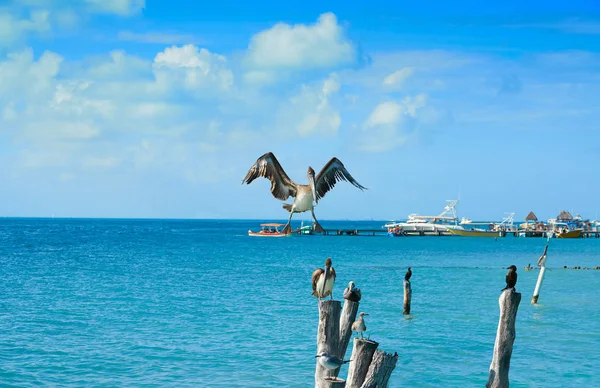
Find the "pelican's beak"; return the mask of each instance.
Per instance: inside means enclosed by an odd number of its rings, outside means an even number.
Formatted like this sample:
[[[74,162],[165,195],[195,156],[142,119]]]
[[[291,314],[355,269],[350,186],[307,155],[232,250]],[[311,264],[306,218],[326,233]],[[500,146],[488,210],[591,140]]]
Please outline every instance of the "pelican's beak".
[[[367,316],[370,314],[366,313],[362,315]]]
[[[317,204],[317,195],[315,185],[315,179],[313,174],[310,174],[308,178],[309,179],[309,183],[312,193],[314,203]]]
[[[324,292],[326,285],[327,280],[329,276],[329,272],[330,268],[329,266],[325,266],[325,274],[323,283],[321,293],[322,296],[324,293]]]
[[[317,358],[321,356],[317,355],[314,357]]]

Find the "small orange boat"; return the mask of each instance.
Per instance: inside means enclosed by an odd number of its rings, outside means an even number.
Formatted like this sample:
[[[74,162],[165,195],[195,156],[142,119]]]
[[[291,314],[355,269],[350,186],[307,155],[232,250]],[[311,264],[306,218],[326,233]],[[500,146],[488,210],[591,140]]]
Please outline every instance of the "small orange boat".
[[[285,237],[292,236],[291,229],[289,232],[285,233],[280,229],[285,226],[285,224],[273,223],[266,223],[261,225],[261,230],[257,232],[254,232],[250,230],[248,232],[248,236],[263,237]]]

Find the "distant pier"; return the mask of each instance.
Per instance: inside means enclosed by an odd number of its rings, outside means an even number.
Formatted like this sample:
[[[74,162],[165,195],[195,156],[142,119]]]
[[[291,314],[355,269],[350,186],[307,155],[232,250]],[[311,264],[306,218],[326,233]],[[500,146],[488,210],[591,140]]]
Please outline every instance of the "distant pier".
[[[335,228],[329,228],[320,233],[313,231],[310,233],[305,233],[304,230],[298,229],[294,232],[301,235],[304,234],[308,234],[332,236],[388,236],[388,232],[385,228],[379,229],[369,229]],[[435,236],[452,236],[452,234],[446,231],[412,230],[414,231],[403,231],[397,234],[393,237]],[[547,232],[543,231],[527,230],[529,231],[508,230],[504,231],[500,231],[499,237],[504,237],[509,236],[520,237],[520,234],[524,234],[526,238],[534,237],[543,238],[547,238]],[[600,231],[583,231],[579,238],[600,238]]]

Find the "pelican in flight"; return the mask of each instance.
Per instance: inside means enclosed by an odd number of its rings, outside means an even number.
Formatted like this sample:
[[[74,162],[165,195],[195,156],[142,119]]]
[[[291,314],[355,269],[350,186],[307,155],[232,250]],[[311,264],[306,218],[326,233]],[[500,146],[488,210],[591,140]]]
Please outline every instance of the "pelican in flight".
[[[367,189],[358,183],[346,169],[340,160],[334,157],[326,164],[316,177],[313,168],[309,166],[307,174],[309,184],[305,185],[297,184],[288,177],[273,153],[269,152],[258,158],[241,183],[249,184],[260,176],[271,180],[271,193],[277,199],[284,201],[291,197],[295,198],[292,204],[283,204],[283,208],[290,212],[288,221],[283,230],[284,234],[289,232],[293,213],[302,213],[310,210],[315,224],[315,232],[320,233],[324,231],[316,219],[314,212],[314,204],[324,197],[326,193],[332,189],[338,181],[345,180],[361,190]]]
[[[320,299],[325,297],[329,295],[333,301],[332,292],[336,277],[336,272],[332,266],[332,262],[331,258],[327,258],[325,264],[325,269],[321,268],[317,268],[313,273],[312,278],[312,288],[313,292],[312,295]]]

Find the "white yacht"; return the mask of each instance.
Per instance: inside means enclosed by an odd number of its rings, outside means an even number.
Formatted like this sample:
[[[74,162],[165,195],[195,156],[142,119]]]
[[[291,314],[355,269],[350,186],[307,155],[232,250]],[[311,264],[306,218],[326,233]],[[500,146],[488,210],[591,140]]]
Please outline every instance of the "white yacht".
[[[448,203],[445,207],[443,212],[436,216],[425,216],[414,214],[409,214],[407,222],[392,222],[385,225],[383,227],[388,229],[388,232],[392,233],[403,232],[423,232],[444,233],[448,232],[446,227],[451,226],[455,228],[463,229],[458,223],[455,208],[459,200],[447,200]]]

